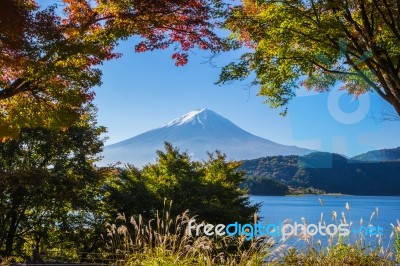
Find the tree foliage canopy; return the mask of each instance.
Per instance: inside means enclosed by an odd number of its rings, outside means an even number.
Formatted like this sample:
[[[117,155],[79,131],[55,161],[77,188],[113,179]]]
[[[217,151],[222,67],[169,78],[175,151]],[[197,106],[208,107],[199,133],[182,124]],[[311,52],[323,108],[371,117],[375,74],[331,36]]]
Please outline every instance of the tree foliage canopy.
[[[244,180],[244,173],[239,171],[240,162],[227,162],[225,155],[218,153],[209,155],[209,159],[204,162],[192,161],[187,153],[182,153],[167,142],[165,146],[166,152],[158,151],[158,159],[156,163],[147,165],[141,171],[131,166],[122,170],[120,174],[120,179],[109,187],[108,205],[116,207],[115,212],[122,212],[129,216],[133,214],[141,214],[148,218],[154,218],[155,211],[163,208],[165,199],[172,201],[172,212],[174,216],[188,209],[192,215],[197,215],[199,220],[204,220],[210,223],[228,223],[236,221],[245,223],[251,221],[252,216],[258,209],[258,205],[252,205],[246,190],[239,187]]]
[[[137,0],[63,0],[46,7],[40,7],[35,0],[23,1],[0,1],[0,137],[12,137],[17,135],[21,127],[33,127],[60,128],[73,124],[84,112],[85,104],[93,99],[94,93],[90,88],[101,83],[101,71],[96,67],[104,61],[119,57],[119,55],[113,51],[118,42],[132,36],[139,36],[141,41],[134,46],[137,52],[166,48],[172,45],[176,48],[172,56],[178,66],[186,64],[189,50],[195,47],[215,51],[223,49],[224,45],[213,31],[216,19],[221,13],[223,4],[218,0],[199,0],[181,1],[173,0],[159,1]]]
[[[165,146],[166,152],[159,151],[157,163],[146,165],[141,171],[132,166],[120,169],[95,167],[95,163],[103,143],[100,136],[105,130],[90,121],[83,121],[64,130],[37,129],[22,129],[18,138],[0,142],[0,257],[7,256],[26,258],[30,255],[33,249],[44,251],[54,248],[71,255],[105,252],[107,248],[102,236],[106,238],[105,222],[113,222],[119,213],[124,213],[127,217],[141,214],[146,220],[156,218],[156,212],[165,208],[165,200],[172,201],[172,215],[177,215],[187,210],[200,221],[206,221],[210,223],[229,223],[237,221],[243,223],[251,221],[254,213],[258,211],[259,206],[250,202],[248,191],[239,187],[244,180],[244,173],[238,170],[240,162],[227,162],[225,156],[219,152],[210,155],[206,162],[192,161],[187,153],[180,151],[167,142]]]
[[[81,122],[70,127],[66,131],[35,128],[21,130],[18,138],[0,143],[0,256],[30,255],[34,247],[38,250],[43,247],[59,247],[92,250],[97,248],[92,245],[99,244],[92,237],[98,238],[101,224],[97,219],[101,213],[101,202],[102,188],[106,177],[105,170],[97,169],[94,164],[103,144],[100,135],[105,129],[92,123]]]
[[[223,83],[231,80],[244,79],[255,71],[256,77],[254,83],[261,86],[259,94],[266,97],[271,107],[287,107],[288,101],[296,95],[294,89],[302,85],[309,89],[320,91],[326,91],[338,81],[343,83],[342,88],[357,96],[368,91],[375,91],[395,108],[400,115],[400,6],[398,1],[386,0],[347,0],[343,1],[309,0],[280,1],[270,0],[243,0],[242,4],[233,9],[225,25],[233,32],[235,37],[250,48],[250,52],[243,54],[239,62],[232,62],[223,69],[219,82]]]

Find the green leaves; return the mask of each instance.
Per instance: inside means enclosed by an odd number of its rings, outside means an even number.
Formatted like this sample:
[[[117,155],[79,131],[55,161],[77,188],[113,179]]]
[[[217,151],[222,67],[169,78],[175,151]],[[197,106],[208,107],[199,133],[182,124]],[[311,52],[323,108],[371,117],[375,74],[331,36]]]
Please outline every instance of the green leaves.
[[[384,5],[378,1],[357,1],[337,2],[333,3],[329,1],[265,1],[244,0],[241,5],[232,10],[230,16],[227,20],[225,26],[233,32],[233,36],[251,49],[252,53],[246,53],[240,59],[239,63],[231,63],[224,67],[220,76],[219,84],[235,80],[241,80],[249,76],[253,72],[256,76],[253,83],[261,85],[259,95],[267,98],[266,102],[275,108],[285,107],[294,95],[295,89],[301,86],[321,92],[329,90],[337,81],[343,83],[343,88],[357,96],[373,89],[400,112],[400,95],[399,56],[397,52],[400,45],[400,30],[392,23],[399,20],[395,2],[389,1]]]
[[[110,204],[117,211],[128,215],[141,214],[148,218],[153,218],[155,211],[163,208],[165,198],[172,201],[172,214],[178,214],[188,209],[192,215],[197,215],[199,220],[204,220],[210,223],[227,223],[237,221],[246,223],[250,221],[253,214],[258,210],[258,206],[251,204],[246,190],[240,188],[244,174],[237,171],[241,163],[235,162],[226,162],[226,156],[217,151],[215,155],[210,154],[208,160],[204,162],[192,161],[186,152],[181,153],[170,144],[166,142],[165,146],[166,152],[158,151],[158,159],[156,163],[147,165],[141,170],[129,167],[120,171],[120,180],[110,185],[109,191],[111,191],[109,198]]]
[[[82,121],[66,130],[52,130],[40,128],[21,130],[18,138],[0,143],[0,232],[0,256],[23,255],[25,251],[31,255],[31,247],[55,247],[61,243],[75,242],[75,248],[80,249],[83,245],[92,246],[99,243],[90,238],[89,242],[80,241],[78,245],[77,239],[81,238],[80,232],[84,230],[87,238],[95,236],[90,234],[97,230],[97,220],[101,215],[100,211],[101,191],[107,171],[103,169],[96,169],[93,164],[97,158],[96,154],[100,152],[103,144],[100,135],[104,132],[104,128],[97,127],[93,121]],[[91,116],[87,114],[89,120]]]

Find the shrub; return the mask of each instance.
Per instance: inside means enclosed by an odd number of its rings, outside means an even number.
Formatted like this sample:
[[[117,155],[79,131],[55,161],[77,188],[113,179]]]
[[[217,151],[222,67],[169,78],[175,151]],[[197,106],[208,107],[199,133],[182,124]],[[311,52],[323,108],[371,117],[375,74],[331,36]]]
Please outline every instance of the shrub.
[[[170,213],[175,216],[188,209],[191,216],[195,215],[209,223],[231,223],[236,221],[243,223],[251,221],[253,214],[258,211],[260,205],[251,205],[247,190],[240,188],[240,184],[244,181],[244,173],[239,171],[240,163],[233,161],[226,161],[226,157],[218,151],[214,154],[209,154],[209,158],[206,162],[193,161],[186,152],[182,153],[170,144],[165,143],[166,152],[158,151],[158,158],[156,163],[147,165],[141,170],[131,166],[121,170],[118,180],[108,187],[109,194],[107,206],[114,206],[110,212],[112,218],[117,212],[124,213],[128,216],[140,214],[146,219],[155,218],[156,210],[163,208],[164,197],[174,202]]]

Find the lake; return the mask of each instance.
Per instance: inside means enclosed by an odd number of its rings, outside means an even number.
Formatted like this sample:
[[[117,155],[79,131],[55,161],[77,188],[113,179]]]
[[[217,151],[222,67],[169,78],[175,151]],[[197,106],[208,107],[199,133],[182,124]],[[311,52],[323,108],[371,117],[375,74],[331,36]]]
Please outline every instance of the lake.
[[[391,246],[393,241],[390,237],[392,230],[391,224],[397,225],[397,220],[400,220],[400,196],[357,196],[341,195],[337,196],[333,195],[307,195],[303,196],[251,196],[252,203],[262,203],[259,214],[262,224],[279,224],[286,219],[290,219],[290,225],[296,223],[301,224],[304,217],[308,225],[312,223],[317,225],[321,218],[321,213],[323,216],[322,220],[326,222],[326,225],[333,224],[339,225],[341,216],[343,211],[348,223],[352,222],[350,229],[350,239],[359,239],[360,231],[365,238],[367,245],[375,246],[378,242],[375,232],[379,232],[382,237],[384,247]],[[323,237],[318,233],[312,239],[312,243],[319,239],[326,245],[328,237]],[[304,241],[295,240],[292,238],[287,244],[295,244],[304,245]],[[336,220],[331,216],[334,210],[337,214]],[[361,217],[363,221],[362,226],[360,226],[360,221]],[[334,232],[334,228],[330,228],[331,232]],[[374,235],[370,236],[367,230]],[[281,237],[275,237],[275,239],[281,239]],[[348,209],[345,207],[348,202]],[[368,224],[373,225],[368,228]],[[371,222],[369,222],[372,216]]]

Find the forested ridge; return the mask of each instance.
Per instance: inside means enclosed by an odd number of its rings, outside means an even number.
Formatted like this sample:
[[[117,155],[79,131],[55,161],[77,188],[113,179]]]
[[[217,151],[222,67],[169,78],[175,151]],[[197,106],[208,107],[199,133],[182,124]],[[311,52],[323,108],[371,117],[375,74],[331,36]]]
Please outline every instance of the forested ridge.
[[[305,193],[339,193],[357,195],[400,195],[399,187],[400,183],[400,161],[389,161],[375,162],[359,161],[352,159],[348,159],[340,155],[336,154],[318,152],[303,156],[274,156],[244,161],[240,169],[246,171],[247,176],[246,185],[250,190],[250,194],[269,195],[276,195],[289,194],[294,191]]]

